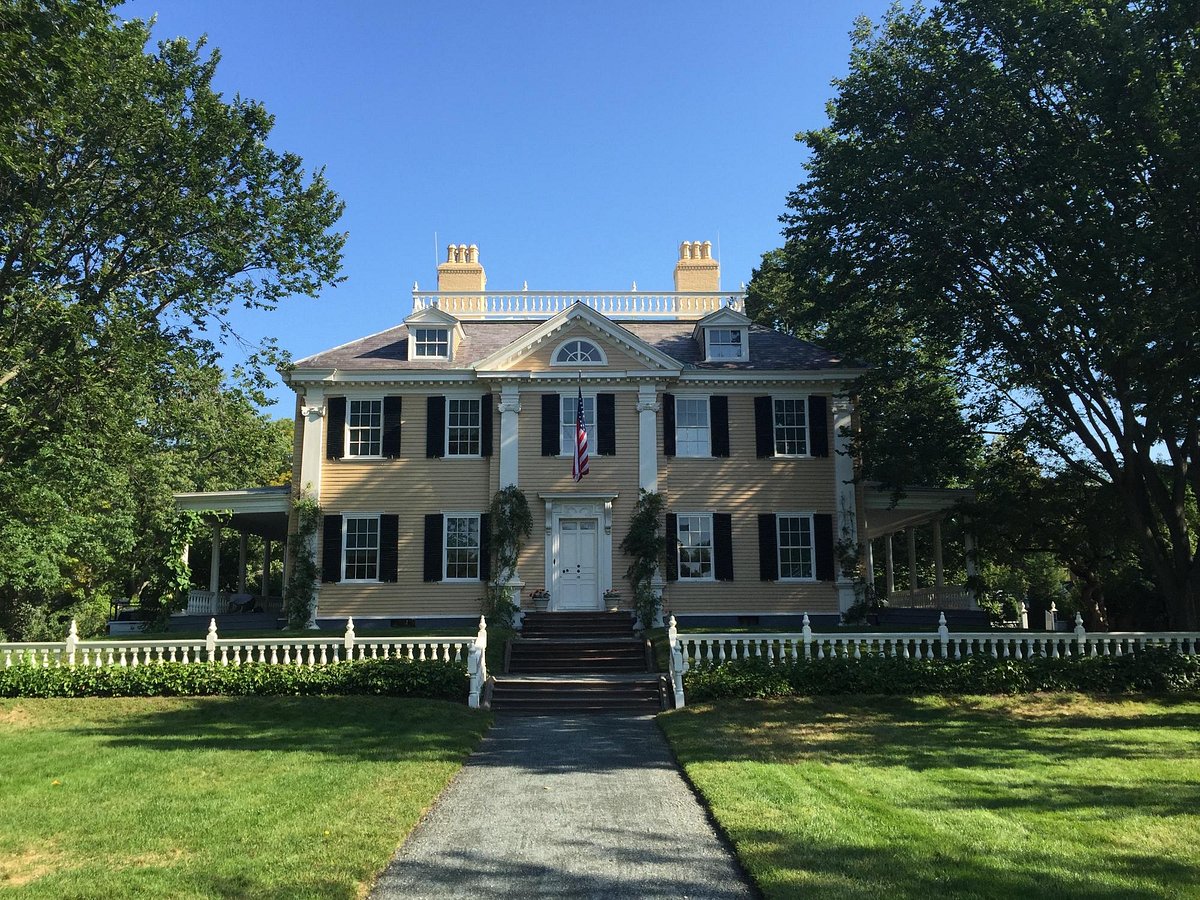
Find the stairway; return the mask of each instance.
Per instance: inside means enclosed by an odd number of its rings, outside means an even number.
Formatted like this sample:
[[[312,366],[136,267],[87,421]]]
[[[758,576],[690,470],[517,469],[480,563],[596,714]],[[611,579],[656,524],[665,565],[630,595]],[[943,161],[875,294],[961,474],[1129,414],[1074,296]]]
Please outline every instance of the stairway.
[[[633,636],[633,621],[629,613],[527,613],[521,635],[508,643],[505,673],[495,679],[490,705],[497,711],[530,714],[628,712],[654,713],[664,708],[665,686],[661,675],[655,674],[646,642]]]

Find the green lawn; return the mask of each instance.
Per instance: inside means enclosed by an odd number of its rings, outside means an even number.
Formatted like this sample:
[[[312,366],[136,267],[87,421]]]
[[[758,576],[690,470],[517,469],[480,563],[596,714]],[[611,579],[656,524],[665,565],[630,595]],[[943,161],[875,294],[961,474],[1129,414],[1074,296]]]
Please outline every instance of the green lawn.
[[[217,698],[0,700],[0,894],[34,898],[164,897],[181,898],[331,898],[360,896],[479,740],[490,719],[456,704],[371,697]]]
[[[1097,700],[1073,695],[1041,695],[1015,698],[827,698],[734,702],[687,708],[659,718],[683,766],[736,846],[739,857],[768,897],[1121,897],[1199,897],[1200,889],[1200,701]]]

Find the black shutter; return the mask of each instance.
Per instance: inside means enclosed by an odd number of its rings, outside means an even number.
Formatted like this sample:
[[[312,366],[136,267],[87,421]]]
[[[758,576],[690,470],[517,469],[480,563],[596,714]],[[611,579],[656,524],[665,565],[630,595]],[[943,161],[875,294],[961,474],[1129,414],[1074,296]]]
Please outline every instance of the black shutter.
[[[322,576],[322,582],[339,582],[341,577],[342,559],[342,515],[325,515],[323,525]]]
[[[675,398],[673,394],[664,394],[662,403],[663,421],[663,451],[665,457],[674,457],[676,453],[676,421]]]
[[[561,451],[561,437],[560,424],[561,406],[558,394],[541,394],[542,415],[541,428],[541,456],[559,456]]]
[[[488,457],[493,456],[493,398],[491,394],[486,394],[482,396],[481,405],[481,456]]]
[[[445,425],[446,405],[444,396],[429,396],[427,400],[426,458],[442,458],[445,454]]]
[[[808,420],[810,441],[809,454],[814,457],[829,457],[828,412],[828,397],[821,395],[810,395],[808,399]]]
[[[756,450],[756,454],[758,458],[770,457],[774,455],[774,428],[772,400],[770,396],[754,397]]]
[[[382,455],[387,458],[395,458],[400,456],[401,450],[402,397],[398,396],[385,396],[383,402]]]
[[[713,513],[712,517],[713,529],[714,570],[716,581],[734,581],[732,553],[732,527],[730,514]]]
[[[778,565],[778,554],[776,516],[772,514],[759,514],[758,519],[759,537],[760,579],[764,581],[777,581],[779,576]]]
[[[443,578],[442,558],[443,554],[443,516],[439,514],[426,514],[424,525],[424,564],[423,581],[428,582],[440,582]]]
[[[596,413],[597,417],[596,433],[597,453],[601,456],[612,456],[616,454],[615,428],[615,395],[611,393],[599,393],[597,397]]]
[[[667,513],[665,517],[665,544],[666,566],[666,581],[678,581],[678,537],[677,518],[675,514]]]
[[[729,438],[728,396],[714,395],[710,397],[710,417],[711,457],[730,457]]]
[[[326,418],[327,458],[338,459],[344,456],[345,427],[347,402],[345,397],[329,397],[326,402],[327,412]]]
[[[398,515],[392,514],[386,514],[380,516],[379,542],[379,566],[378,579],[382,582],[396,582],[398,573]]]
[[[833,519],[831,514],[815,514],[813,518],[814,530],[815,571],[817,581],[835,581]]]
[[[479,538],[480,548],[480,580],[487,583],[491,577],[490,538],[490,516],[486,514],[480,514],[480,534]]]

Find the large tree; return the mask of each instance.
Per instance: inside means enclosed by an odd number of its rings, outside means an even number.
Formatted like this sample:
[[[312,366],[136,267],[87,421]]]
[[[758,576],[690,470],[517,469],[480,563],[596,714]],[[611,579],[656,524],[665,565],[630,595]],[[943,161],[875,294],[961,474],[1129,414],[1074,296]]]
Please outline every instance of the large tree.
[[[837,82],[828,127],[799,135],[812,151],[806,180],[789,196],[785,250],[798,304],[870,304],[873,322],[916,333],[933,348],[953,347],[949,369],[980,420],[1043,453],[1042,461],[1112,487],[1176,628],[1200,625],[1200,559],[1191,507],[1200,489],[1200,85],[1200,6],[1181,0],[1114,2],[1102,0],[947,0],[932,10],[892,10],[877,27],[863,20],[854,33],[849,75]]]
[[[230,383],[215,368],[234,305],[269,309],[292,295],[314,295],[338,278],[344,235],[332,231],[343,206],[319,172],[308,174],[297,156],[270,147],[271,117],[259,102],[218,94],[212,84],[219,56],[180,38],[148,50],[150,24],[117,19],[108,0],[0,0],[0,409],[0,567],[0,614],[164,580],[164,573],[139,572],[147,541],[166,542],[171,490],[235,486],[256,446],[267,448],[270,425],[253,408],[264,374],[253,367]]]

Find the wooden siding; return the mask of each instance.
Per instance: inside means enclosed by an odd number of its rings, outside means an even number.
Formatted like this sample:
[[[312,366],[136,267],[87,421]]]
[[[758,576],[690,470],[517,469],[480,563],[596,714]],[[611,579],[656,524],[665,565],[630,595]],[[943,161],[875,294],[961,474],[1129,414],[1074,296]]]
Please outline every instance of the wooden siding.
[[[513,370],[530,371],[543,371],[554,370],[572,374],[581,369],[586,372],[604,371],[609,369],[621,371],[632,370],[645,370],[654,367],[651,363],[620,348],[610,341],[599,338],[586,328],[574,327],[550,337],[527,356],[510,364],[506,368]],[[562,343],[573,338],[585,339],[601,347],[607,359],[607,366],[588,365],[574,369],[570,366],[555,366],[551,364],[552,355]]]

